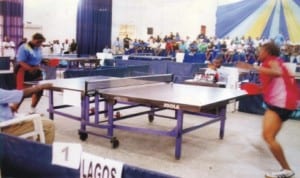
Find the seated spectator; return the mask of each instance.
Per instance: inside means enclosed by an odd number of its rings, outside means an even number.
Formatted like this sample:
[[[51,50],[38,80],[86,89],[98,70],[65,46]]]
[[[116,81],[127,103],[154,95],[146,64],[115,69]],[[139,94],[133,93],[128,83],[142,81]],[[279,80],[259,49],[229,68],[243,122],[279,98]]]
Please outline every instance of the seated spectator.
[[[186,49],[187,51],[185,44],[184,40],[183,42],[182,40],[179,45],[178,53],[179,52],[185,53]]]
[[[204,74],[207,76],[213,76],[213,82],[218,82],[219,76],[218,71],[217,73],[217,69],[221,67],[223,58],[222,55],[220,55],[216,57],[211,64],[208,64],[208,68],[206,70]]]
[[[198,49],[198,45],[196,41],[194,41],[190,44],[189,49],[189,55],[193,55],[197,53]]]
[[[206,58],[207,61],[211,61],[212,59],[212,54],[215,48],[214,44],[212,41],[207,47],[206,54],[205,52]]]
[[[172,39],[168,39],[166,45],[166,50],[167,56],[171,56],[174,52],[173,40]]]
[[[38,93],[44,89],[50,88],[52,84],[44,84],[40,85],[37,85],[33,87],[27,88],[23,90],[5,90],[0,88],[0,111],[1,109],[0,118],[0,122],[3,121],[12,119],[14,116],[14,111],[10,104],[16,104],[22,101],[23,98],[26,97],[30,96],[35,93]],[[34,129],[33,123],[29,121],[25,121],[25,122],[6,127],[2,129],[2,132],[13,135],[17,136],[32,130]],[[48,119],[42,119],[43,129],[43,130],[45,134],[45,138],[46,144],[52,144],[54,140],[55,130],[54,126],[53,121],[52,121]]]
[[[112,53],[112,50],[107,46],[109,45],[105,45],[105,48],[103,49],[103,53]]]

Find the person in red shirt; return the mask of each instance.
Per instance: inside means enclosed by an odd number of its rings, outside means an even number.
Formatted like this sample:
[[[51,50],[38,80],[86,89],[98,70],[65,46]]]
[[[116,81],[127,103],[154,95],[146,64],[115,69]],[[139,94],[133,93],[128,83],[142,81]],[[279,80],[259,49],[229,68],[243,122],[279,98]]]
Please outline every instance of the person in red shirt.
[[[261,91],[263,95],[264,101],[267,106],[264,116],[263,123],[263,137],[265,141],[268,145],[271,151],[283,169],[277,172],[267,173],[265,177],[274,178],[280,178],[284,177],[286,178],[294,176],[294,173],[291,169],[285,157],[284,152],[281,146],[276,139],[276,137],[279,132],[281,128],[283,123],[289,118],[291,113],[297,108],[297,104],[299,97],[299,95],[294,77],[292,77],[287,69],[284,65],[283,60],[279,58],[280,50],[275,43],[267,43],[261,46],[258,59],[262,62],[262,66],[255,66],[242,62],[237,63],[237,67],[245,69],[255,70],[259,73],[261,85]]]

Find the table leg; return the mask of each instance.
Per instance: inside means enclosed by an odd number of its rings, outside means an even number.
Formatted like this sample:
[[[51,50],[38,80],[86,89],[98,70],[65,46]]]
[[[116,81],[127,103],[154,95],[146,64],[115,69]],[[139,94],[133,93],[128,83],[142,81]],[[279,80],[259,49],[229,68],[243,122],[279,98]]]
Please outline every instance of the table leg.
[[[49,90],[49,106],[48,110],[49,114],[49,117],[52,121],[54,118],[54,100],[53,96],[54,98],[53,90]]]
[[[176,110],[175,112],[177,123],[176,130],[177,128],[176,140],[175,155],[176,159],[180,159],[181,155],[181,151],[182,139],[182,135],[183,119],[183,111],[181,110]]]
[[[82,96],[81,103],[81,130],[85,131],[86,130],[86,126],[85,122],[89,122],[89,97],[87,96]]]
[[[107,135],[111,137],[113,136],[113,126],[114,128],[113,123],[114,116],[113,113],[113,107],[114,103],[112,102],[107,102],[107,107],[108,123],[109,127],[108,125],[108,131]]]
[[[223,139],[225,130],[226,113],[226,106],[227,105],[223,106],[220,108],[220,112],[219,114],[221,119],[220,122],[220,129],[219,138],[222,139]]]
[[[98,124],[99,122],[99,94],[96,94],[95,97],[95,105],[94,110],[95,120],[95,124]]]

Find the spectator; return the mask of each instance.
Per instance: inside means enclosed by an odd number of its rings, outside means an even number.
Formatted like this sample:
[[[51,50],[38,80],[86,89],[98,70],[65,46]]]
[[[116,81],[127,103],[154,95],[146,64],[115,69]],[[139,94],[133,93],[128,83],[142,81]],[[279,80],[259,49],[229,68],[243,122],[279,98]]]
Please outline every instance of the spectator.
[[[14,42],[10,40],[11,39],[7,36],[5,36],[3,42],[2,41],[3,51],[3,56],[9,56],[10,58],[10,59],[14,60],[15,58],[15,47],[16,47]]]
[[[5,90],[0,88],[0,111],[1,109],[0,118],[0,122],[3,121],[12,119],[14,116],[14,112],[13,108],[10,107],[10,104],[16,104],[22,101],[23,98],[32,95],[32,94],[41,92],[44,89],[51,87],[51,84],[43,84],[41,85],[37,85],[33,87],[27,88],[21,91],[22,90]],[[5,133],[17,136],[27,132],[34,129],[33,123],[29,121],[27,121],[6,127],[2,129],[2,132]],[[54,140],[55,131],[53,122],[51,120],[42,118],[43,132],[44,130],[46,144],[52,144]]]
[[[76,39],[72,39],[72,41],[70,45],[70,53],[74,54],[75,52],[76,54],[77,48],[77,44],[75,40]]]
[[[221,67],[223,59],[222,60],[222,55],[217,56],[215,59],[214,58],[211,64],[208,64],[208,68],[206,69],[205,74],[207,76],[213,76],[213,82],[218,82],[219,78],[219,73],[218,75],[217,69]]]
[[[105,45],[105,48],[103,49],[103,53],[111,53],[113,51],[107,46],[109,45]]]
[[[123,40],[124,50],[128,50],[130,47],[130,43],[132,40],[128,37],[127,33],[125,37]]]
[[[70,52],[70,44],[67,38],[63,44],[62,42],[62,53],[65,54],[69,54]]]
[[[53,44],[53,53],[56,55],[60,55],[62,52],[62,46],[60,44],[59,40],[55,40]]]
[[[114,42],[113,41],[112,49],[114,54],[122,54],[122,44],[118,36]]]

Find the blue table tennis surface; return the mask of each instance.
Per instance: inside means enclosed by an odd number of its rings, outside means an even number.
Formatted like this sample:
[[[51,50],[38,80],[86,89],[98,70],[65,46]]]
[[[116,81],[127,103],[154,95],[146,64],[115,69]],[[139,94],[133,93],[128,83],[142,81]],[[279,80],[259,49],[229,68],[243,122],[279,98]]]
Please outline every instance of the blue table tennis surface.
[[[200,111],[202,107],[208,107],[214,105],[214,106],[219,103],[228,102],[229,100],[236,99],[245,95],[245,91],[241,90],[228,89],[222,88],[216,88],[201,86],[197,86],[181,84],[169,83],[154,83],[156,84],[151,84],[134,86],[115,88],[110,89],[98,90],[102,97],[112,97],[117,100],[127,101],[132,102],[137,102],[143,104],[155,104],[162,107],[173,109],[180,109],[188,111],[196,112]]]
[[[49,89],[54,90],[70,90],[84,92],[85,88],[85,82],[88,80],[103,80],[112,79],[116,79],[116,77],[102,76],[94,76],[90,77],[83,77],[75,78],[61,79],[57,79],[49,80],[39,81],[40,84],[46,83],[50,83],[52,84],[52,88]]]

